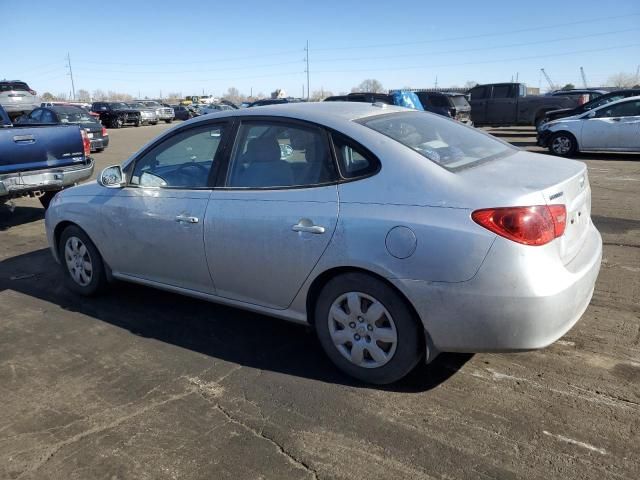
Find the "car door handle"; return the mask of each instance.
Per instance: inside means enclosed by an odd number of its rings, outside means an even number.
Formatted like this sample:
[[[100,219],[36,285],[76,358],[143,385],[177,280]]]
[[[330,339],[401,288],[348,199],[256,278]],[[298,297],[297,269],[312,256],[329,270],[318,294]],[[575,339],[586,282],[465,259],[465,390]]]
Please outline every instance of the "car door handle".
[[[198,217],[191,216],[185,215],[179,215],[175,217],[176,222],[181,223],[197,224],[199,221]]]
[[[611,121],[616,122],[620,122],[621,120],[621,118],[611,118]]]
[[[299,232],[317,234],[325,234],[325,229],[323,226],[313,225],[312,222],[306,219],[301,219],[298,224],[292,226],[292,230],[295,232]]]
[[[17,136],[13,136],[13,141],[16,143],[35,143],[35,137],[32,135],[15,135]]]

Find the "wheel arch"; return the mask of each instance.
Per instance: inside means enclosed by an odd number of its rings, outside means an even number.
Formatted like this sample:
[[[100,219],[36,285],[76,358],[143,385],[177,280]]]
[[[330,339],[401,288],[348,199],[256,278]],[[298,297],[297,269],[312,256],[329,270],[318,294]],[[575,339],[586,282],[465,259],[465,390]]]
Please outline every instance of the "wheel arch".
[[[568,130],[562,129],[560,129],[560,130],[552,132],[550,136],[549,137],[549,144],[551,144],[552,138],[557,135],[560,134],[565,134],[569,136],[573,139],[576,148],[576,152],[580,152],[580,145],[577,136],[572,132]]]
[[[306,305],[307,317],[309,324],[313,325],[315,322],[315,305],[320,293],[322,289],[329,281],[338,276],[350,273],[359,273],[371,276],[383,282],[390,288],[400,295],[415,316],[417,320],[421,321],[416,309],[405,293],[385,277],[366,268],[351,266],[339,266],[328,269],[316,276],[307,290],[306,299]]]
[[[53,234],[53,239],[56,256],[59,256],[60,239],[62,234],[66,228],[70,226],[74,226],[81,230],[91,241],[94,245],[101,257],[102,262],[105,268],[105,273],[109,281],[112,281],[111,269],[97,245],[94,239],[86,229],[82,228],[78,223],[68,220],[62,220],[54,227]]]

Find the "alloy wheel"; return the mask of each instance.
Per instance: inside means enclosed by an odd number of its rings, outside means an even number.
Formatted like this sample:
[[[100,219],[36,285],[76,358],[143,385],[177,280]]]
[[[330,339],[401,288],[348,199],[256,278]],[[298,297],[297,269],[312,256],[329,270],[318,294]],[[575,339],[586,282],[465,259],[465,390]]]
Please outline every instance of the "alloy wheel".
[[[369,295],[359,292],[349,292],[340,296],[333,302],[329,311],[328,319],[329,332],[334,345],[341,355],[355,365],[366,368],[379,368],[390,361],[396,350],[398,339],[396,326],[391,315],[381,302]]]
[[[85,287],[91,283],[93,272],[93,267],[91,257],[87,248],[84,244],[81,239],[75,236],[71,236],[66,240],[64,252],[66,265],[71,278],[79,285]]]
[[[569,137],[565,136],[558,136],[553,139],[552,144],[552,148],[553,152],[562,155],[567,154],[571,150],[572,146],[572,141]]]

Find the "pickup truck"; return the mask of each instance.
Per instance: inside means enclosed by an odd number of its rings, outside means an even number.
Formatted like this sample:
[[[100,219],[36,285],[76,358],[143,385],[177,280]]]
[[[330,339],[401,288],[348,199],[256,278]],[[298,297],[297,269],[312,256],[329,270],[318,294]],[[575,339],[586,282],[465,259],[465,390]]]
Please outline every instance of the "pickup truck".
[[[90,155],[90,141],[85,131],[77,125],[13,125],[4,109],[0,106],[0,205],[17,197],[27,196],[38,197],[44,208],[47,208],[50,202],[58,191],[91,177],[95,165]]]
[[[546,112],[566,108],[575,108],[580,103],[580,98],[576,97],[555,95],[527,95],[527,90],[525,85],[521,83],[498,83],[492,84],[479,85],[469,90],[471,109],[471,116],[473,123],[477,126],[484,126],[534,125],[537,127],[544,119]]]

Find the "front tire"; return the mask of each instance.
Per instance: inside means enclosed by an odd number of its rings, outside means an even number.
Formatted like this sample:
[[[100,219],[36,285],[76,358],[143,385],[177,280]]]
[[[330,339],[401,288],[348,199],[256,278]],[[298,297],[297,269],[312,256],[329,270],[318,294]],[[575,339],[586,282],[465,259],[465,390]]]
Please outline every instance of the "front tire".
[[[166,124],[171,124],[173,121],[173,119],[168,119],[166,120],[165,121]]]
[[[74,225],[70,225],[61,233],[58,249],[59,258],[62,266],[65,284],[69,289],[83,296],[93,296],[106,288],[107,282],[103,260],[95,245],[82,229]]]
[[[558,132],[553,134],[549,140],[548,148],[551,154],[567,157],[571,156],[577,152],[577,142],[574,136],[567,132]]]
[[[350,273],[333,278],[322,289],[315,306],[315,329],[323,349],[336,366],[349,375],[367,383],[380,384],[388,384],[399,380],[405,376],[416,366],[423,354],[422,329],[421,324],[401,295],[384,282],[372,276],[360,273]]]
[[[117,129],[121,128],[123,124],[123,120],[119,117],[117,117],[113,119],[111,123],[111,128]]]

